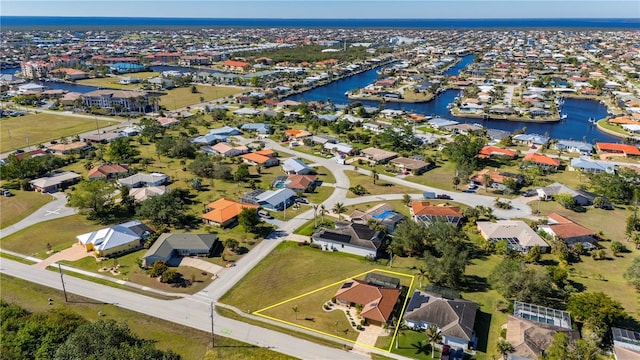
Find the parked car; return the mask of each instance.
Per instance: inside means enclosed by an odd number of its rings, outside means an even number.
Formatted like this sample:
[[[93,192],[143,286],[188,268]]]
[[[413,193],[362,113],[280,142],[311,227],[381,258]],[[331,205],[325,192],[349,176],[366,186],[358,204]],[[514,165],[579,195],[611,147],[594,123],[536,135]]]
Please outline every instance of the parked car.
[[[10,197],[15,195],[8,190],[4,190],[2,193],[4,197]]]
[[[307,199],[302,197],[297,197],[296,199],[295,197],[295,202],[300,203],[307,204],[309,203]]]
[[[446,194],[439,194],[435,197],[438,199],[444,199],[451,200],[452,198],[452,197]]]
[[[267,219],[271,219],[274,217],[267,211],[262,209],[257,212],[257,213],[259,217]]]
[[[525,191],[524,191],[522,195],[525,197],[529,197],[537,195],[537,191],[534,189],[529,189]]]

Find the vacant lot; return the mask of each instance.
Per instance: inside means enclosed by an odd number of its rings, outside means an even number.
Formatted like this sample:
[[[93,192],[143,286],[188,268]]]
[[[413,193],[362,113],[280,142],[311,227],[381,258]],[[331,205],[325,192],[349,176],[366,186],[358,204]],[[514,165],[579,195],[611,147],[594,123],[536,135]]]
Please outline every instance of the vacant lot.
[[[116,122],[105,121],[86,118],[69,117],[69,116],[42,113],[38,114],[30,114],[20,117],[6,118],[0,119],[0,152],[4,153],[19,148],[27,147],[28,143],[34,150],[36,145],[50,140],[59,139],[65,137],[71,137],[84,132],[95,130],[97,126],[101,128],[116,124]]]
[[[47,244],[51,245],[52,249],[58,251],[67,248],[77,241],[76,236],[105,227],[88,220],[82,215],[71,216],[44,222],[34,225],[0,240],[0,245],[5,249],[26,255],[32,255],[43,259],[46,258]]]
[[[368,195],[395,194],[403,194],[405,193],[410,194],[419,192],[418,190],[400,185],[395,184],[383,181],[384,180],[376,180],[376,184],[374,184],[372,175],[366,175],[353,171],[348,170],[344,172],[349,178],[351,188],[361,184],[366,190]],[[356,197],[352,192],[348,192],[347,197]]]
[[[191,93],[191,87],[181,88],[177,88],[167,91],[167,95],[162,96],[160,99],[160,105],[165,107],[168,109],[173,110],[201,103],[204,101],[210,101],[215,99],[224,98],[228,96],[238,94],[242,92],[242,88],[233,87],[213,86],[197,85],[198,93]]]
[[[22,307],[32,312],[47,311],[53,309],[65,309],[78,314],[91,321],[96,320],[97,311],[103,311],[107,318],[127,323],[134,333],[140,337],[154,341],[157,348],[165,350],[170,349],[181,355],[184,360],[217,359],[238,359],[259,358],[265,360],[287,360],[292,358],[263,348],[257,347],[234,340],[218,336],[215,337],[216,349],[207,351],[211,334],[110,305],[99,304],[73,294],[69,295],[74,302],[65,303],[62,292],[1,274],[0,279],[2,286],[1,299],[10,302],[17,303]],[[48,305],[47,298],[53,299],[53,306]]]
[[[16,196],[10,197],[0,197],[0,228],[4,228],[8,226],[16,223],[47,203],[53,200],[53,196],[32,191],[10,190]]]

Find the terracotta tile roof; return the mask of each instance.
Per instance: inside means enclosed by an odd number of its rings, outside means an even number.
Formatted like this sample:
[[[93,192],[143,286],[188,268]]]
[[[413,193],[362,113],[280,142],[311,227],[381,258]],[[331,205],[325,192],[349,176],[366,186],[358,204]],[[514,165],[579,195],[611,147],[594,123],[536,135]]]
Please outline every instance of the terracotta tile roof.
[[[621,117],[618,117],[608,120],[609,123],[620,124],[640,124],[640,122],[633,120],[628,117],[624,116],[619,116]]]
[[[463,216],[458,207],[446,206],[432,205],[428,202],[419,201],[415,201],[411,204],[413,212],[415,216],[423,215],[430,216],[454,216],[461,217]]]
[[[258,206],[250,204],[240,203],[224,198],[222,198],[214,202],[210,203],[205,207],[210,210],[210,211],[202,215],[201,218],[222,224],[238,216],[243,208],[258,208]]]
[[[258,154],[263,156],[272,157],[276,154],[275,153],[272,149],[265,149],[257,151],[256,151],[253,153]]]
[[[308,188],[318,177],[314,175],[288,175],[289,184],[286,186],[291,189],[301,189],[303,190]]]
[[[340,288],[336,294],[337,299],[351,303],[363,305],[361,316],[366,319],[370,319],[375,321],[386,322],[390,316],[400,295],[400,289],[378,287],[359,280],[349,280]]]
[[[623,153],[626,155],[635,155],[640,156],[640,150],[636,146],[627,144],[605,143],[595,143],[598,150],[602,152]]]
[[[557,223],[548,225],[554,233],[561,239],[566,239],[575,237],[590,236],[595,236],[595,233],[591,230],[580,225],[556,213],[551,213],[548,217]]]
[[[480,151],[477,157],[486,158],[496,155],[503,156],[515,157],[517,154],[517,152],[512,150],[491,146],[484,146]]]
[[[121,173],[127,173],[129,170],[128,165],[110,164],[106,164],[104,165],[100,165],[93,168],[88,172],[88,178],[97,178],[108,177],[109,175]]]
[[[266,163],[267,161],[271,159],[270,157],[262,155],[256,152],[252,153],[250,153],[241,155],[242,158],[255,163],[260,164]]]
[[[245,67],[250,65],[249,63],[240,61],[236,61],[228,60],[230,61],[226,61],[223,63],[225,66],[234,67]]]
[[[477,183],[483,183],[483,175],[488,173],[491,178],[492,182],[496,183],[503,184],[505,179],[510,178],[515,179],[514,177],[508,176],[496,171],[492,171],[487,169],[483,169],[472,177],[469,179]]]
[[[296,138],[300,138],[309,136],[313,135],[311,133],[303,130],[293,129],[289,129],[284,131],[288,136],[291,136]]]
[[[540,164],[543,164],[556,167],[560,166],[560,161],[557,159],[553,158],[543,155],[535,153],[529,153],[524,157],[524,161],[528,161]]]

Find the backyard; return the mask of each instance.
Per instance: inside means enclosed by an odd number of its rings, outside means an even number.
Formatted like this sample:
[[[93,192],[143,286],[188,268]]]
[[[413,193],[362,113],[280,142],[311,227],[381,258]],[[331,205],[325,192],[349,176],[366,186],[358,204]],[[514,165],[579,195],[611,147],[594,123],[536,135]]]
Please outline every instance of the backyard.
[[[71,137],[81,133],[113,125],[118,123],[117,122],[67,116],[60,114],[41,113],[37,114],[28,114],[24,116],[7,118],[0,119],[0,153],[8,152],[12,150],[29,146],[34,150],[38,144],[67,137]]]

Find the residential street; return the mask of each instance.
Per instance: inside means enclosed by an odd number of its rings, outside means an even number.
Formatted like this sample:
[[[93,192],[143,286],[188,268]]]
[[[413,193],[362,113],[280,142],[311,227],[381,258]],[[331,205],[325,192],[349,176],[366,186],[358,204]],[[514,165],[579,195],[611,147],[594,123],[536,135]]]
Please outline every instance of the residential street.
[[[55,193],[50,195],[46,194],[42,194],[42,196],[52,196],[56,199],[46,204],[34,212],[17,223],[14,224],[0,230],[0,238],[8,236],[16,232],[38,223],[41,222],[72,215],[78,213],[77,209],[65,206],[67,201],[65,193]]]

